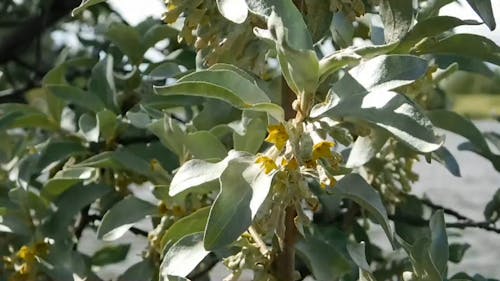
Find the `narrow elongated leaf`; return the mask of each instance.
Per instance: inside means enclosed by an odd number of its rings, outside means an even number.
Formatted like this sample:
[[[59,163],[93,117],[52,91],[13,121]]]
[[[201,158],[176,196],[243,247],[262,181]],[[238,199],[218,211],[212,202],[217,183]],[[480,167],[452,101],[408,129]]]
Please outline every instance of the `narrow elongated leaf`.
[[[217,0],[217,6],[220,13],[227,19],[235,23],[239,24],[244,23],[248,15],[248,7],[245,0]]]
[[[203,247],[203,232],[199,232],[191,234],[185,236],[177,242],[171,247],[169,249],[163,258],[163,262],[160,266],[160,274],[163,280],[177,280],[175,277],[185,277],[210,253]],[[174,278],[170,279],[169,276],[174,277]]]
[[[156,269],[152,261],[148,259],[145,259],[133,265],[126,270],[118,279],[118,281],[136,281],[138,280],[149,281],[153,280],[153,277],[155,274]]]
[[[423,76],[426,72],[428,65],[427,61],[419,57],[406,55],[381,55],[358,65],[349,71],[349,74],[362,86],[369,91],[391,90],[404,85],[408,85]]]
[[[283,110],[280,106],[271,103],[266,94],[255,84],[233,71],[227,70],[216,70],[212,71],[209,70],[205,71],[201,71],[190,74],[180,79],[178,83],[168,86],[154,88],[159,95],[177,95],[198,96],[219,99],[224,101],[241,110],[248,110],[263,111],[268,113],[278,120],[284,120],[284,115]]]
[[[220,177],[220,191],[210,211],[210,214],[205,231],[204,241],[204,245],[207,250],[217,249],[229,244],[237,239],[251,224],[259,208],[266,198],[270,188],[273,176],[265,174],[263,169],[259,165],[255,163],[255,157],[247,157],[231,160]]]
[[[225,159],[216,163],[212,163],[202,160],[194,159],[187,162],[182,165],[174,176],[170,185],[169,194],[171,197],[189,189],[203,186],[207,184],[213,184],[214,181],[217,181],[231,160],[245,155],[240,152],[230,151]]]
[[[482,23],[472,20],[463,20],[455,17],[449,16],[436,16],[418,22],[401,40],[401,41],[397,47],[393,52],[398,53],[403,53],[407,52],[421,40],[427,37],[431,37],[439,35],[446,31],[450,30],[458,26],[465,25],[478,25]]]
[[[393,235],[388,220],[387,213],[380,196],[359,174],[348,174],[340,180],[333,190],[333,194],[337,194],[343,198],[347,198],[352,200],[371,213],[384,230],[389,240],[393,243]]]
[[[227,151],[225,147],[219,139],[211,133],[207,131],[198,131],[193,133],[188,134],[185,141],[186,147],[193,156],[198,159],[223,159],[227,155]]]
[[[483,135],[471,121],[454,112],[443,110],[436,110],[428,112],[428,115],[431,119],[434,125],[441,128],[462,136],[471,142],[459,145],[459,149],[470,150],[475,152],[490,160],[496,170],[500,171],[500,155],[494,154],[490,149]]]
[[[210,210],[210,207],[205,207],[198,210],[187,216],[182,218],[177,221],[170,227],[166,231],[161,240],[161,245],[162,251],[166,249],[166,247],[175,243],[183,237],[190,234],[198,232],[203,232],[205,229],[209,214]]]
[[[130,248],[130,244],[123,244],[119,245],[108,246],[103,248],[99,250],[92,256],[91,261],[92,265],[102,266],[117,263],[123,261],[126,257]]]
[[[481,18],[488,27],[492,31],[496,28],[496,24],[495,19],[492,8],[492,5],[490,0],[466,0],[473,9]]]
[[[50,220],[45,223],[44,228],[50,237],[58,237],[62,234],[63,238],[66,235],[65,230],[75,216],[79,213],[81,209],[113,190],[111,187],[100,184],[85,185],[87,186],[79,185],[75,185],[63,193],[55,202],[57,209],[54,215],[51,216]]]
[[[362,93],[339,97],[335,96],[325,104],[313,109],[311,116],[319,118],[325,116],[332,118],[350,120],[356,122],[362,121],[368,122],[386,130],[413,149],[425,153],[431,152],[439,148],[442,144],[442,140],[436,136],[431,122],[421,111],[418,106],[405,96],[392,91],[382,91],[380,92],[371,92],[367,94]]]
[[[384,26],[384,31],[385,39],[386,43],[393,42],[403,37],[411,26],[413,18],[413,9],[411,0],[380,0],[380,15],[382,19]]]
[[[105,214],[97,231],[98,238],[108,241],[116,240],[126,233],[136,222],[148,216],[156,215],[158,211],[157,207],[148,202],[144,201],[133,196],[129,196],[116,204],[109,210]]]
[[[346,240],[338,237],[321,233],[319,228],[314,228],[312,233],[306,233],[305,237],[297,242],[296,248],[301,259],[307,264],[314,276],[315,280],[322,281],[338,280],[338,279],[352,270],[352,267],[346,253],[344,255],[345,250],[341,249],[345,247]]]
[[[460,177],[461,175],[460,169],[458,164],[456,160],[449,150],[447,149],[444,146],[440,148],[432,153],[432,157],[445,166],[449,172],[455,176]]]
[[[96,64],[92,70],[91,76],[88,87],[90,94],[94,95],[100,99],[105,105],[107,109],[113,110],[117,109],[117,106],[115,98],[116,92],[113,74],[113,56],[107,56],[106,58],[100,61]]]
[[[229,90],[233,93],[240,99],[246,103],[250,104],[270,102],[269,98],[253,81],[249,80],[235,71],[226,69],[215,69],[213,70],[199,71],[187,75],[178,80],[181,82],[193,82],[202,81],[223,87]]]
[[[436,268],[441,274],[442,276],[446,275],[447,268],[447,264],[449,257],[449,252],[448,241],[446,231],[446,227],[444,219],[444,214],[443,210],[437,210],[430,219],[429,228],[430,226],[431,236],[430,253],[434,264]]]
[[[77,87],[70,86],[66,85],[49,85],[47,87],[49,91],[57,97],[67,102],[84,108],[92,112],[97,112],[103,110],[105,107],[103,102],[97,97],[88,93]]]
[[[359,277],[358,281],[376,281],[376,280],[372,274],[371,271],[370,267],[366,260],[365,248],[365,244],[366,243],[362,242],[360,244],[348,243],[347,246],[347,250],[349,254],[353,260],[359,268]]]
[[[60,171],[51,179],[46,183],[41,192],[42,196],[46,198],[51,199],[55,198],[64,192],[69,188],[79,182],[92,178],[95,174],[96,170],[94,168],[84,167],[80,167],[76,168],[68,168]]]
[[[110,41],[114,44],[128,57],[132,64],[137,65],[142,61],[142,58],[145,51],[142,46],[140,34],[132,27],[124,24],[118,23],[114,23],[107,29],[106,35]]]
[[[372,130],[369,136],[359,136],[354,143],[349,156],[346,166],[347,168],[359,167],[363,165],[369,161],[379,152],[382,147],[386,142],[388,138],[387,134],[380,130]]]
[[[474,34],[455,34],[448,37],[437,39],[426,39],[413,48],[413,53],[420,55],[423,54],[435,54],[456,55],[478,59],[500,65],[500,47],[495,44],[492,40],[482,36]]]
[[[265,0],[263,1],[247,1],[251,9],[258,14],[264,15],[267,20],[267,30],[256,28],[254,31],[258,37],[275,43],[279,61],[282,69],[283,76],[292,90],[298,95],[302,93],[309,94],[313,94],[316,90],[319,79],[319,64],[318,59],[313,49],[312,39],[310,34],[301,14],[295,5],[292,0],[281,0],[275,1]]]

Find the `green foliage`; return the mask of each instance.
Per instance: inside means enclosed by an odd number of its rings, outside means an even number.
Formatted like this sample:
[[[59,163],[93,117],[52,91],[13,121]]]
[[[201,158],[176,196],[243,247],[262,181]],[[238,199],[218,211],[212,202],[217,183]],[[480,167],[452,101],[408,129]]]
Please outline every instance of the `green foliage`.
[[[484,156],[500,172],[500,138],[496,132],[482,132],[469,120],[450,110],[440,83],[458,69],[486,69],[485,62],[500,65],[500,48],[488,38],[471,34],[452,34],[453,27],[482,23],[438,14],[440,8],[453,1],[426,1],[394,0],[366,1],[168,0],[164,23],[148,19],[134,27],[127,24],[103,1],[88,0],[73,9],[78,45],[62,51],[47,32],[32,47],[6,64],[0,53],[0,129],[0,256],[0,280],[102,280],[100,269],[119,264],[122,273],[116,280],[207,280],[210,269],[220,261],[231,273],[225,280],[239,280],[244,270],[252,270],[254,281],[299,280],[309,275],[316,280],[489,280],[480,275],[448,274],[448,262],[460,263],[470,245],[466,243],[448,243],[448,221],[453,215],[459,220],[454,227],[475,226],[495,232],[500,210],[499,191],[484,208],[485,222],[475,222],[448,209],[440,211],[430,200],[411,195],[411,184],[418,179],[412,164],[422,159],[438,162],[459,178],[461,169],[436,127],[461,135],[468,141],[458,147]],[[496,28],[490,1],[468,0],[471,7],[491,30]],[[371,224],[384,232],[393,250],[385,250],[368,234]],[[84,246],[95,238],[106,242],[90,253]],[[26,5],[11,4],[19,15],[30,14]],[[66,32],[70,29],[56,18],[54,29]],[[130,253],[139,240],[146,247],[139,253]],[[455,63],[442,67],[443,54]],[[384,28],[371,24],[379,16]],[[133,264],[127,261],[131,255],[141,258]]]

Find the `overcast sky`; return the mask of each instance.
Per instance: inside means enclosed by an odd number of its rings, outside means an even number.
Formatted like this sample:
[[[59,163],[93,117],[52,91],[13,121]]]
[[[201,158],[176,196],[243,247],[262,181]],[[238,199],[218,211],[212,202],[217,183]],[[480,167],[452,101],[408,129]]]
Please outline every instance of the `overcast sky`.
[[[161,0],[109,0],[110,3],[132,26],[140,22],[149,16],[160,18],[162,14],[165,10],[165,6]],[[475,26],[463,26],[456,29],[456,32],[478,33],[490,38],[500,45],[500,0],[493,0],[492,3],[495,14],[497,25],[497,29],[491,32],[485,25]],[[441,14],[453,16],[463,19],[474,19],[480,21],[480,19],[467,4],[465,0],[460,0],[461,4],[453,3],[446,6],[441,9]]]

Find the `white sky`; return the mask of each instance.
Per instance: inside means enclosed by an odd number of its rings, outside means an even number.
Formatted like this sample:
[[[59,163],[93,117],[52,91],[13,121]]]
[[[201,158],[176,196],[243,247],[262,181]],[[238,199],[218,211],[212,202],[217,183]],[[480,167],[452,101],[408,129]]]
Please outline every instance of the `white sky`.
[[[160,18],[162,14],[165,10],[165,6],[161,0],[109,0],[108,2],[127,20],[129,24],[134,25],[151,16],[155,18]],[[496,30],[490,31],[485,25],[475,26],[464,26],[456,28],[455,32],[463,33],[463,32],[480,34],[493,40],[500,46],[500,1],[496,0],[492,1],[493,10],[495,14],[497,25]],[[465,0],[460,0],[460,4],[452,3],[446,6],[441,9],[441,14],[453,16],[463,19],[472,19],[480,21],[480,19],[468,5]]]

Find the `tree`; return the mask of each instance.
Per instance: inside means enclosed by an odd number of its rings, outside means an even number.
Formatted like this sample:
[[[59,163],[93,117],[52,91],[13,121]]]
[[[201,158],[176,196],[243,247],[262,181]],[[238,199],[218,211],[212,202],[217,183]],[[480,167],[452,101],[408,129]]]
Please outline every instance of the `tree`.
[[[0,280],[99,280],[94,267],[123,262],[132,241],[103,247],[90,257],[81,247],[85,230],[103,241],[115,241],[128,233],[148,242],[139,262],[123,271],[117,280],[206,280],[210,269],[221,260],[231,273],[225,280],[238,280],[245,268],[251,270],[254,280],[300,280],[309,275],[318,280],[486,280],[481,275],[447,275],[447,262],[459,262],[469,245],[447,243],[447,228],[476,227],[500,233],[496,226],[500,204],[498,193],[485,207],[485,222],[476,222],[455,211],[411,194],[411,184],[418,180],[412,165],[421,160],[443,164],[453,175],[460,176],[459,166],[435,128],[440,128],[462,135],[469,141],[460,146],[483,156],[500,172],[500,156],[491,151],[489,143],[500,148],[497,132],[481,133],[472,122],[447,108],[446,96],[438,84],[458,69],[484,74],[486,61],[500,66],[500,48],[489,39],[473,34],[455,34],[451,31],[455,26],[481,24],[496,29],[490,1],[469,0],[470,7],[483,19],[484,23],[437,15],[440,8],[452,1],[368,1],[168,0],[163,23],[149,19],[133,27],[128,25],[102,0],[82,1],[10,1],[0,5],[2,13],[0,56],[1,74],[0,137],[0,255]],[[369,225],[382,228],[394,250],[405,254],[391,259],[367,233]],[[66,33],[77,29],[77,42],[67,49],[55,31]],[[162,61],[156,62],[146,53],[153,48],[161,52]],[[151,229],[136,224],[145,220],[152,225]],[[382,25],[371,20],[380,17]]]

